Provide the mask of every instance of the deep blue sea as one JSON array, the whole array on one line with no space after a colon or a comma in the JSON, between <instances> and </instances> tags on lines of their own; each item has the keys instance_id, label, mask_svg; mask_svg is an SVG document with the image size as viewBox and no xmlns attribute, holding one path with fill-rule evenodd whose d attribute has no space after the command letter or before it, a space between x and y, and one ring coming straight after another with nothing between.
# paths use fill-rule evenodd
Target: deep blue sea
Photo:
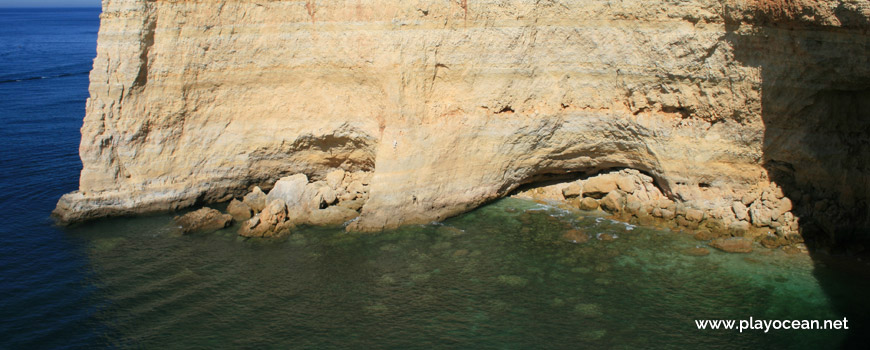
<instances>
[{"instance_id":1,"label":"deep blue sea","mask_svg":"<svg viewBox=\"0 0 870 350\"><path fill-rule=\"evenodd\" d=\"M103 303L95 285L88 282L91 277L88 259L81 241L52 226L48 214L61 194L76 189L81 165L78 155L79 132L87 98L88 74L95 56L96 39L99 26L99 9L66 9L50 10L0 9L0 163L2 167L0 174L0 218L4 223L0 236L0 347L9 349L79 347L97 344L105 332L100 330L103 326L92 322L92 316Z\"/></svg>"},{"instance_id":2,"label":"deep blue sea","mask_svg":"<svg viewBox=\"0 0 870 350\"><path fill-rule=\"evenodd\" d=\"M728 254L713 250L706 257L688 254L689 249L705 246L685 233L625 224L595 215L509 197L442 223L408 227L379 234L349 234L338 228L302 228L281 239L240 239L235 226L209 234L179 236L170 213L132 218L105 219L69 228L54 227L49 216L59 196L76 189L81 165L77 152L99 22L99 9L0 10L0 224L0 349L127 348L164 349L262 348L377 349L636 349L640 348L773 349L867 348L870 282L867 262L758 249L752 254ZM697 330L695 319L749 319L850 319L851 330ZM566 230L578 229L593 237L588 243L573 244L562 237ZM617 237L613 241L597 239L602 232Z\"/></svg>"}]
</instances>

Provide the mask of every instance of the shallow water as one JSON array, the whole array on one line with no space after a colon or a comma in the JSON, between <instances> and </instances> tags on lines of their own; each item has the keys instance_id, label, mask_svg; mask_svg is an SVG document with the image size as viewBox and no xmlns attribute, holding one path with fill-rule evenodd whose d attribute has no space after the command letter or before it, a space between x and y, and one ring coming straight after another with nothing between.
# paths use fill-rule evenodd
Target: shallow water
<instances>
[{"instance_id":1,"label":"shallow water","mask_svg":"<svg viewBox=\"0 0 870 350\"><path fill-rule=\"evenodd\" d=\"M73 229L68 235L83 242L90 268L89 282L104 300L93 320L106 328L105 340L113 345L142 347L253 346L284 347L421 348L440 346L499 348L592 348L703 347L716 348L757 347L820 348L843 340L846 333L833 331L775 332L698 331L693 319L840 319L813 274L814 264L808 256L770 252L742 255L714 252L701 258L682 253L699 244L687 234L653 230L515 199L506 199L440 224L409 227L381 234L349 234L338 228L307 228L279 240L241 239L232 227L212 234L179 236L169 216L107 220ZM576 227L591 235L609 233L617 237L613 242L594 239L579 245L561 238L564 231Z\"/></svg>"},{"instance_id":2,"label":"shallow water","mask_svg":"<svg viewBox=\"0 0 870 350\"><path fill-rule=\"evenodd\" d=\"M746 255L715 252L701 258L683 254L684 250L701 244L686 234L637 227L515 199L505 199L440 224L409 227L381 234L348 234L339 228L304 228L281 240L240 239L232 228L210 234L179 236L169 215L103 220L64 230L52 226L48 216L60 194L75 190L81 165L76 152L87 92L87 71L93 58L99 10L58 10L0 10L0 115L5 127L1 128L0 225L0 349L45 348L430 348L434 347L473 348L835 348L865 331L755 331L697 330L693 319L837 319L848 316L855 327L867 328L866 266L850 260L843 266L823 263L820 258L762 250ZM616 240L572 244L561 237L565 229L579 228L593 237L605 232L617 236Z\"/></svg>"}]
</instances>

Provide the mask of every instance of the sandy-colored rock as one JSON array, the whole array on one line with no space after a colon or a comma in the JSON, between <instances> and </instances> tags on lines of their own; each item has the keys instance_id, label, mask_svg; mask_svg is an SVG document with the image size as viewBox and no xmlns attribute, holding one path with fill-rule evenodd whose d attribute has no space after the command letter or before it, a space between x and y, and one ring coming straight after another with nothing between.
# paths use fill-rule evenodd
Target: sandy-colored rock
<instances>
[{"instance_id":1,"label":"sandy-colored rock","mask_svg":"<svg viewBox=\"0 0 870 350\"><path fill-rule=\"evenodd\" d=\"M215 209L205 207L174 218L175 222L179 225L183 234L198 233L205 233L215 231L226 227L231 224L233 219L231 215L222 213Z\"/></svg>"},{"instance_id":2,"label":"sandy-colored rock","mask_svg":"<svg viewBox=\"0 0 870 350\"><path fill-rule=\"evenodd\" d=\"M565 199L566 198L572 198L580 196L582 193L582 186L575 182L573 182L568 185L562 189L562 193Z\"/></svg>"},{"instance_id":3,"label":"sandy-colored rock","mask_svg":"<svg viewBox=\"0 0 870 350\"><path fill-rule=\"evenodd\" d=\"M326 186L319 188L318 194L322 200L326 205L331 205L335 203L337 199L335 192L331 187Z\"/></svg>"},{"instance_id":4,"label":"sandy-colored rock","mask_svg":"<svg viewBox=\"0 0 870 350\"><path fill-rule=\"evenodd\" d=\"M633 168L648 174L667 196L681 201L740 200L751 191L746 206L760 199L766 189L768 201L791 179L815 201L829 197L833 211L811 212L831 218L829 225L854 226L869 221L858 205L870 199L870 174L864 171L868 150L858 141L867 138L868 57L870 13L861 1L821 0L776 1L650 0L620 2L565 0L557 3L514 0L459 6L450 0L333 2L203 0L185 1L105 0L79 150L83 165L78 191L62 196L53 215L62 223L180 208L242 194L251 183L271 183L288 174L304 174L319 180L338 168L367 175L355 179L364 190L353 195L368 198L360 216L348 229L370 231L444 219L511 193L520 186L558 174L596 174L610 169ZM615 188L597 189L602 196ZM786 198L795 189L782 188Z\"/></svg>"},{"instance_id":5,"label":"sandy-colored rock","mask_svg":"<svg viewBox=\"0 0 870 350\"><path fill-rule=\"evenodd\" d=\"M306 200L303 197L307 185L309 184L307 176L303 174L297 174L290 176L281 178L276 182L274 186L269 192L266 199L267 204L272 203L274 200L279 199L283 201L287 207L291 207L300 205Z\"/></svg>"},{"instance_id":6,"label":"sandy-colored rock","mask_svg":"<svg viewBox=\"0 0 870 350\"><path fill-rule=\"evenodd\" d=\"M329 187L334 190L338 190L342 184L345 178L346 173L343 169L337 169L332 171L327 174L325 180Z\"/></svg>"},{"instance_id":7,"label":"sandy-colored rock","mask_svg":"<svg viewBox=\"0 0 870 350\"><path fill-rule=\"evenodd\" d=\"M715 239L709 243L710 246L726 252L737 253L748 253L752 251L752 240L746 238L740 237L734 237L730 238L723 238Z\"/></svg>"},{"instance_id":8,"label":"sandy-colored rock","mask_svg":"<svg viewBox=\"0 0 870 350\"><path fill-rule=\"evenodd\" d=\"M695 222L701 222L704 218L704 212L700 210L696 209L688 208L685 213L685 217L688 221Z\"/></svg>"},{"instance_id":9,"label":"sandy-colored rock","mask_svg":"<svg viewBox=\"0 0 870 350\"><path fill-rule=\"evenodd\" d=\"M287 230L293 227L293 222L288 220L288 208L285 202L281 198L276 198L271 201L258 215L253 217L249 220L243 222L239 230L239 235L247 237L271 237L283 234Z\"/></svg>"},{"instance_id":10,"label":"sandy-colored rock","mask_svg":"<svg viewBox=\"0 0 870 350\"><path fill-rule=\"evenodd\" d=\"M750 227L751 227L749 223L745 221L736 221L731 223L728 228L732 235L737 236L742 236L746 235L749 231Z\"/></svg>"},{"instance_id":11,"label":"sandy-colored rock","mask_svg":"<svg viewBox=\"0 0 870 350\"><path fill-rule=\"evenodd\" d=\"M616 178L616 184L619 190L623 191L627 193L634 193L636 187L634 181L631 177L625 176L620 176Z\"/></svg>"},{"instance_id":12,"label":"sandy-colored rock","mask_svg":"<svg viewBox=\"0 0 870 350\"><path fill-rule=\"evenodd\" d=\"M629 213L635 215L639 214L642 211L643 203L641 200L634 196L627 196L625 199L625 210Z\"/></svg>"},{"instance_id":13,"label":"sandy-colored rock","mask_svg":"<svg viewBox=\"0 0 870 350\"><path fill-rule=\"evenodd\" d=\"M617 182L618 176L613 174L607 174L590 178L583 183L583 197L590 197L600 199L612 192L618 190Z\"/></svg>"},{"instance_id":14,"label":"sandy-colored rock","mask_svg":"<svg viewBox=\"0 0 870 350\"><path fill-rule=\"evenodd\" d=\"M353 200L343 201L338 203L337 206L339 206L347 208L355 211L359 211L363 206L365 202L363 199L355 199Z\"/></svg>"},{"instance_id":15,"label":"sandy-colored rock","mask_svg":"<svg viewBox=\"0 0 870 350\"><path fill-rule=\"evenodd\" d=\"M227 208L227 213L231 215L233 219L239 222L247 220L252 217L252 209L249 205L244 202L233 199L229 204Z\"/></svg>"},{"instance_id":16,"label":"sandy-colored rock","mask_svg":"<svg viewBox=\"0 0 870 350\"><path fill-rule=\"evenodd\" d=\"M599 201L593 198L588 197L584 197L579 203L579 209L588 211L595 210L599 208Z\"/></svg>"},{"instance_id":17,"label":"sandy-colored rock","mask_svg":"<svg viewBox=\"0 0 870 350\"><path fill-rule=\"evenodd\" d=\"M601 199L599 205L605 210L609 212L618 212L622 210L622 196L617 190L613 190Z\"/></svg>"},{"instance_id":18,"label":"sandy-colored rock","mask_svg":"<svg viewBox=\"0 0 870 350\"><path fill-rule=\"evenodd\" d=\"M253 188L251 192L244 196L243 201L246 204L252 209L255 214L261 211L266 207L267 201L267 196L258 186Z\"/></svg>"},{"instance_id":19,"label":"sandy-colored rock","mask_svg":"<svg viewBox=\"0 0 870 350\"><path fill-rule=\"evenodd\" d=\"M343 224L359 215L357 211L340 206L333 206L324 209L314 210L309 213L308 219L308 223L319 226L330 226Z\"/></svg>"},{"instance_id":20,"label":"sandy-colored rock","mask_svg":"<svg viewBox=\"0 0 870 350\"><path fill-rule=\"evenodd\" d=\"M748 209L743 203L744 202L736 201L732 203L732 210L737 220L749 220L749 216Z\"/></svg>"}]
</instances>

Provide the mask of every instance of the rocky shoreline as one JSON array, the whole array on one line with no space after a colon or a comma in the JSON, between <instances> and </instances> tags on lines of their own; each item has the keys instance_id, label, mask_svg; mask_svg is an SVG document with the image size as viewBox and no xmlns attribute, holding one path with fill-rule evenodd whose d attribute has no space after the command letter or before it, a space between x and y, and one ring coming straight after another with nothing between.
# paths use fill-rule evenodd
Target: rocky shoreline
<instances>
[{"instance_id":1,"label":"rocky shoreline","mask_svg":"<svg viewBox=\"0 0 870 350\"><path fill-rule=\"evenodd\" d=\"M304 173L280 178L266 194L259 186L254 186L251 191L240 199L233 198L228 205L226 210L228 214L221 214L218 210L207 207L175 218L176 222L180 226L182 233L205 232L212 231L229 226L232 221L240 222L239 235L246 237L275 237L287 235L299 225L326 226L336 226L344 224L358 217L362 208L368 197L368 187L372 175L368 172L349 172L340 169L329 172L323 179L311 181Z\"/></svg>"},{"instance_id":2,"label":"rocky shoreline","mask_svg":"<svg viewBox=\"0 0 870 350\"><path fill-rule=\"evenodd\" d=\"M689 232L698 240L708 242L712 247L729 252L747 252L752 250L752 243L757 242L765 248L776 249L780 248L788 252L807 251L803 238L799 233L798 218L792 213L793 205L791 200L783 194L782 189L771 183L753 188L738 197L733 192L710 187L692 186L680 186L673 189L669 195L680 198L684 192L691 191L692 198L701 199L689 201L673 200L657 185L652 177L634 169L622 169L576 180L544 185L518 191L513 197L535 200L587 211L603 211L613 219L635 224Z\"/></svg>"},{"instance_id":3,"label":"rocky shoreline","mask_svg":"<svg viewBox=\"0 0 870 350\"><path fill-rule=\"evenodd\" d=\"M722 251L740 253L752 252L755 242L766 248L783 250L788 253L806 252L807 248L799 232L798 219L792 212L793 204L776 185L754 188L740 196L729 196L727 191L698 187L692 197L705 200L687 201L673 200L657 185L652 177L634 169L620 169L569 181L556 181L516 191L511 197L531 200L560 207L605 214L612 219L634 224L690 233L694 238ZM207 207L174 218L183 233L208 232L227 227L234 222L240 222L238 234L244 237L279 237L288 235L300 225L321 226L334 226L347 225L358 217L369 196L370 172L348 172L340 169L329 172L323 179L310 179L302 173L281 178L266 192L256 185L243 197L232 199L226 207L226 214ZM576 230L565 232L565 238L576 243L582 243L589 239L587 235ZM689 188L672 189L671 196L678 196ZM700 255L706 252L697 251L686 253Z\"/></svg>"}]
</instances>

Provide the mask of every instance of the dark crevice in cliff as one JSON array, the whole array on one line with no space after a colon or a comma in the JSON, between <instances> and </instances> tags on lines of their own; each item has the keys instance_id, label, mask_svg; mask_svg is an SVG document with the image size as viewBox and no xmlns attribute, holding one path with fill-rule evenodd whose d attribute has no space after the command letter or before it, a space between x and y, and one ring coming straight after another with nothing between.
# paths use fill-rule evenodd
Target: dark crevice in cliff
<instances>
[{"instance_id":1,"label":"dark crevice in cliff","mask_svg":"<svg viewBox=\"0 0 870 350\"><path fill-rule=\"evenodd\" d=\"M844 342L832 346L844 348L863 348L870 339L870 317L856 313L855 303L866 299L861 290L844 291L835 287L837 283L823 266L833 259L846 259L850 255L867 255L870 244L870 171L870 94L870 37L858 30L851 32L845 28L826 28L821 25L794 20L793 13L803 13L805 9L780 9L763 9L759 20L767 26L757 27L750 33L738 32L736 23L729 23L727 39L732 43L736 59L746 65L757 67L761 70L761 119L764 124L763 155L761 161L771 180L782 188L784 193L794 204L793 212L798 219L801 234L813 258L820 265L816 277L840 313L855 325ZM840 17L841 22L867 27L866 17L863 24Z\"/></svg>"},{"instance_id":2,"label":"dark crevice in cliff","mask_svg":"<svg viewBox=\"0 0 870 350\"><path fill-rule=\"evenodd\" d=\"M145 3L143 6L143 23L140 41L140 45L139 68L135 79L132 85L133 88L144 88L148 81L149 59L149 54L155 42L155 34L157 23L157 17L150 3Z\"/></svg>"}]
</instances>

